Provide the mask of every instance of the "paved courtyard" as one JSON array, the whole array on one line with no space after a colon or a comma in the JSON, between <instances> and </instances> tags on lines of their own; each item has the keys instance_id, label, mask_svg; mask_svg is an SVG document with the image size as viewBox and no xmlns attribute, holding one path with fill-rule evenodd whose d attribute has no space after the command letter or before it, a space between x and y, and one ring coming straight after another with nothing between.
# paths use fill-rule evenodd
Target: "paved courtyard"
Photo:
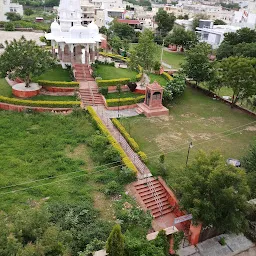
<instances>
[{"instance_id":1,"label":"paved courtyard","mask_svg":"<svg viewBox=\"0 0 256 256\"><path fill-rule=\"evenodd\" d=\"M0 31L0 44L4 44L5 46L5 41L11 41L14 39L20 39L22 35L28 40L34 40L40 45L42 44L39 38L45 34L41 32L31 32L13 31ZM0 55L4 50L5 49L0 49Z\"/></svg>"}]
</instances>

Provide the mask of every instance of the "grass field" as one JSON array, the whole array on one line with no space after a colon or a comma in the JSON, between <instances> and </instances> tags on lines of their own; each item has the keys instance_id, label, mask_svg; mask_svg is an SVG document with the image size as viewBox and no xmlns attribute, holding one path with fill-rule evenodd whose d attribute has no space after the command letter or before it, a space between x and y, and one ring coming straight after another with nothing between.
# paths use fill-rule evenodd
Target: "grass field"
<instances>
[{"instance_id":1,"label":"grass field","mask_svg":"<svg viewBox=\"0 0 256 256\"><path fill-rule=\"evenodd\" d=\"M40 80L60 81L64 81L68 82L72 81L69 73L68 69L64 69L60 66L58 66L51 69L39 76L34 78L33 80L35 81Z\"/></svg>"},{"instance_id":2,"label":"grass field","mask_svg":"<svg viewBox=\"0 0 256 256\"><path fill-rule=\"evenodd\" d=\"M148 75L150 79L150 83L154 83L152 82L157 81L161 86L165 86L167 83L167 81L163 76L155 74L150 73L149 75L148 73Z\"/></svg>"},{"instance_id":3,"label":"grass field","mask_svg":"<svg viewBox=\"0 0 256 256\"><path fill-rule=\"evenodd\" d=\"M235 109L232 109L227 105L212 99L191 88L187 88L182 97L176 100L172 105L169 116L150 118L140 116L136 117L123 119L122 122L130 132L132 137L138 142L142 150L146 152L149 158L149 166L155 174L159 155L165 153L167 162L169 166L184 167L189 143L192 142L194 146L191 150L189 161L193 160L196 153L200 150L209 151L214 150L218 150L224 155L225 159L230 157L241 159L250 144L256 137L256 119ZM171 177L175 180L175 173L174 168L169 167L174 171L171 171ZM233 129L237 127L242 127L239 129Z\"/></svg>"},{"instance_id":4,"label":"grass field","mask_svg":"<svg viewBox=\"0 0 256 256\"><path fill-rule=\"evenodd\" d=\"M4 78L3 78L1 79L0 80L0 95L3 96L8 97L12 97L12 90L11 85L10 87Z\"/></svg>"},{"instance_id":5,"label":"grass field","mask_svg":"<svg viewBox=\"0 0 256 256\"><path fill-rule=\"evenodd\" d=\"M98 65L97 69L98 76L102 77L103 81L105 78L106 80L110 79L127 78L135 78L135 77L137 74L138 73L129 69L123 68L116 68L112 66L108 65Z\"/></svg>"},{"instance_id":6,"label":"grass field","mask_svg":"<svg viewBox=\"0 0 256 256\"><path fill-rule=\"evenodd\" d=\"M136 98L141 96L141 94L138 94L130 92L121 92L119 96L119 93L117 92L113 93L108 93L107 96L104 97L107 99L118 99L120 95L120 98Z\"/></svg>"},{"instance_id":7,"label":"grass field","mask_svg":"<svg viewBox=\"0 0 256 256\"><path fill-rule=\"evenodd\" d=\"M95 131L91 123L84 115L77 117L73 115L35 114L29 114L0 111L0 149L1 153L0 158L0 209L8 211L12 210L17 207L24 207L31 204L37 200L44 199L50 202L74 202L81 203L87 201L93 203L94 197L102 194L99 192L100 184L95 184L91 174L97 170L92 170L97 164L90 158L91 153L90 149L87 145L87 141ZM31 181L46 178L42 181L27 183ZM14 194L9 191L26 189L23 191L18 191ZM101 201L109 206L104 200L104 195L102 195ZM13 184L28 183L18 186L13 186ZM6 186L12 186L8 188L2 188ZM41 186L47 183L50 185ZM105 208L106 213L104 215L108 214Z\"/></svg>"}]
</instances>

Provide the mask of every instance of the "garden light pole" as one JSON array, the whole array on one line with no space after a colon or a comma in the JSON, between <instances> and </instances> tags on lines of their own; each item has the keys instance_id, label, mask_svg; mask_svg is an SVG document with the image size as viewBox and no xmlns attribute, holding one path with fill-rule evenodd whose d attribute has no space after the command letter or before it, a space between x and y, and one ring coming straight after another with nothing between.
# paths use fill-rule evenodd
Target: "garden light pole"
<instances>
[{"instance_id":1,"label":"garden light pole","mask_svg":"<svg viewBox=\"0 0 256 256\"><path fill-rule=\"evenodd\" d=\"M162 45L161 58L161 62L160 63L162 64L163 57L164 45L164 38L163 41Z\"/></svg>"},{"instance_id":2,"label":"garden light pole","mask_svg":"<svg viewBox=\"0 0 256 256\"><path fill-rule=\"evenodd\" d=\"M192 142L190 142L189 145L187 155L186 163L186 167L187 167L189 156L190 150L193 146Z\"/></svg>"}]
</instances>

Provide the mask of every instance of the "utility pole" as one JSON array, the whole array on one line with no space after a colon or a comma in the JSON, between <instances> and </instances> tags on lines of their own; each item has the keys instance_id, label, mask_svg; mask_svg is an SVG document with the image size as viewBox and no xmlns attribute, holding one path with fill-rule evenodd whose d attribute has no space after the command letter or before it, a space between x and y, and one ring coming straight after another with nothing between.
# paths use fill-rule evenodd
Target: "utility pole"
<instances>
[{"instance_id":1,"label":"utility pole","mask_svg":"<svg viewBox=\"0 0 256 256\"><path fill-rule=\"evenodd\" d=\"M162 66L163 55L164 47L164 38L163 40L162 46L161 57L161 62L160 62Z\"/></svg>"},{"instance_id":2,"label":"utility pole","mask_svg":"<svg viewBox=\"0 0 256 256\"><path fill-rule=\"evenodd\" d=\"M187 155L186 163L186 167L187 167L189 156L190 150L193 146L191 141L189 144Z\"/></svg>"}]
</instances>

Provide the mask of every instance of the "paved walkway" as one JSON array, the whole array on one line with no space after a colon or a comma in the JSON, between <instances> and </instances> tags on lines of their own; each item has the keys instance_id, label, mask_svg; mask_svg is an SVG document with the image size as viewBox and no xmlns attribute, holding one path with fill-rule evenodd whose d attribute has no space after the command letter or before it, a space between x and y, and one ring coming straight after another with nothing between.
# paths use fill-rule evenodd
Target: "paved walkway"
<instances>
[{"instance_id":1,"label":"paved walkway","mask_svg":"<svg viewBox=\"0 0 256 256\"><path fill-rule=\"evenodd\" d=\"M94 108L98 115L106 126L112 135L117 141L126 153L130 159L137 168L139 172L138 177L139 179L143 179L147 176L152 176L150 171L147 167L141 160L137 154L132 149L125 139L113 124L111 120L107 114L105 109L96 106L92 108Z\"/></svg>"},{"instance_id":2,"label":"paved walkway","mask_svg":"<svg viewBox=\"0 0 256 256\"><path fill-rule=\"evenodd\" d=\"M104 106L96 106L98 113L102 113L100 114L102 115L104 111L104 115L108 118L112 118L125 117L130 117L140 115L136 112L135 108L131 109L119 110L120 111L116 110L106 110Z\"/></svg>"}]
</instances>

